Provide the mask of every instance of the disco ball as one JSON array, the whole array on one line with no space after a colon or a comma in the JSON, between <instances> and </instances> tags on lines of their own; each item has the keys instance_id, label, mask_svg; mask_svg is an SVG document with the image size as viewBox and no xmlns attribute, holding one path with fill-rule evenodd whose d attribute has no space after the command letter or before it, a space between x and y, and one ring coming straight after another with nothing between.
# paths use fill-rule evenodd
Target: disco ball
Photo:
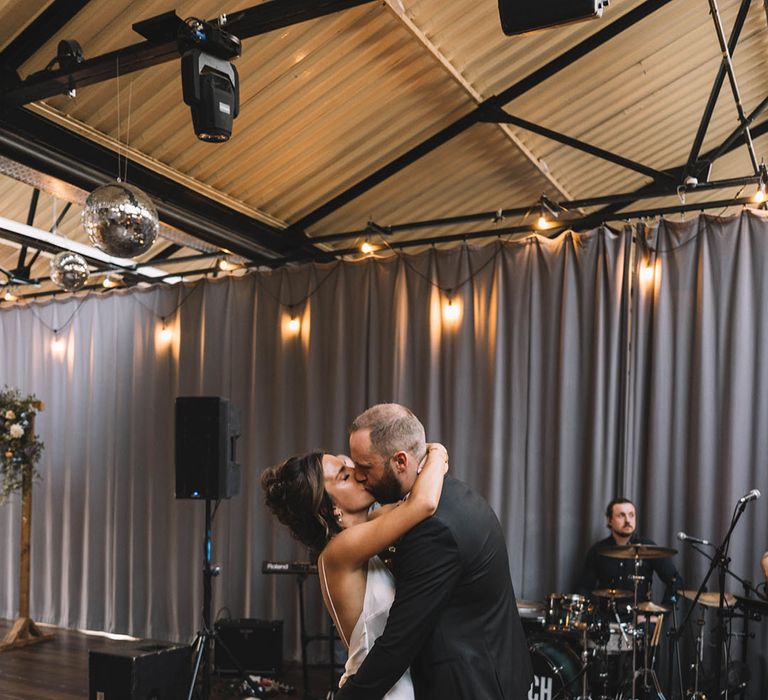
<instances>
[{"instance_id":1,"label":"disco ball","mask_svg":"<svg viewBox=\"0 0 768 700\"><path fill-rule=\"evenodd\" d=\"M86 260L79 254L69 251L62 251L55 256L51 261L50 268L51 279L56 285L65 290L71 292L76 291L84 286L89 276L89 270Z\"/></svg>"},{"instance_id":2,"label":"disco ball","mask_svg":"<svg viewBox=\"0 0 768 700\"><path fill-rule=\"evenodd\" d=\"M158 227L158 214L150 198L137 187L121 182L114 182L99 187L88 196L82 214L82 223L93 245L113 256L127 258L135 257L148 250L156 239Z\"/></svg>"}]
</instances>

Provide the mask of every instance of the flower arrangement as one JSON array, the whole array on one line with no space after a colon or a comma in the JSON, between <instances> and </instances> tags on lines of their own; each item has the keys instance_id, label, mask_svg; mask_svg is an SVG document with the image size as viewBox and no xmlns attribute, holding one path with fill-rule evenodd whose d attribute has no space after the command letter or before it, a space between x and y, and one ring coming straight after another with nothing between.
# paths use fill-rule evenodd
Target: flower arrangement
<instances>
[{"instance_id":1,"label":"flower arrangement","mask_svg":"<svg viewBox=\"0 0 768 700\"><path fill-rule=\"evenodd\" d=\"M11 495L22 488L25 469L30 468L33 476L38 476L35 467L45 445L32 431L32 420L42 405L33 394L23 398L17 389L6 387L0 390L0 505L6 502Z\"/></svg>"}]
</instances>

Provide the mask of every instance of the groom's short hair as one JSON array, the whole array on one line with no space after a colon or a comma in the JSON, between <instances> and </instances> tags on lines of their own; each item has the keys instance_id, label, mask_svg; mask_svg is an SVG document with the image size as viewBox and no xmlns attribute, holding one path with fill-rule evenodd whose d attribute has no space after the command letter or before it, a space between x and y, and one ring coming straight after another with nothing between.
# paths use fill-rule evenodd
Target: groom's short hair
<instances>
[{"instance_id":1,"label":"groom's short hair","mask_svg":"<svg viewBox=\"0 0 768 700\"><path fill-rule=\"evenodd\" d=\"M349 429L350 434L361 430L370 429L371 446L378 454L387 459L399 451L404 450L420 461L426 452L425 430L418 418L405 406L395 403L382 403L370 407L356 418L352 423Z\"/></svg>"}]
</instances>

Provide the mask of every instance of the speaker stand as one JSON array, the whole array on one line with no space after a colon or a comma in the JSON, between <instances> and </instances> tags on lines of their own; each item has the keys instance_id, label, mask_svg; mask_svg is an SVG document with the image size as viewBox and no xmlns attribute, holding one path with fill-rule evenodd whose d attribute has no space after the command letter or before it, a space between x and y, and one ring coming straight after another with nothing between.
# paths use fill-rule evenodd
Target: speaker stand
<instances>
[{"instance_id":1,"label":"speaker stand","mask_svg":"<svg viewBox=\"0 0 768 700\"><path fill-rule=\"evenodd\" d=\"M211 652L214 640L227 655L237 670L241 679L254 694L254 697L261 698L265 697L262 691L251 679L239 662L228 648L211 624L212 579L220 573L219 567L213 567L211 563L212 547L212 524L211 499L205 499L205 532L203 544L203 599L202 626L193 643L194 662L192 675L186 700L192 700L199 676L201 681L201 693L198 700L209 700L211 687Z\"/></svg>"}]
</instances>

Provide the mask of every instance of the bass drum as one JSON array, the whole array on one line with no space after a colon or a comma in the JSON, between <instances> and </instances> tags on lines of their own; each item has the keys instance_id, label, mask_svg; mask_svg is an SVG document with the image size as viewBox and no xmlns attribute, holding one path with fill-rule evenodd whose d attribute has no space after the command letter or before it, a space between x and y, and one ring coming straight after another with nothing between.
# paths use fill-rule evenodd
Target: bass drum
<instances>
[{"instance_id":1,"label":"bass drum","mask_svg":"<svg viewBox=\"0 0 768 700\"><path fill-rule=\"evenodd\" d=\"M534 677L528 693L528 700L564 700L575 698L581 694L582 680L580 673L582 668L580 660L576 653L564 642L554 639L535 639L529 641L529 650L531 657Z\"/></svg>"}]
</instances>

